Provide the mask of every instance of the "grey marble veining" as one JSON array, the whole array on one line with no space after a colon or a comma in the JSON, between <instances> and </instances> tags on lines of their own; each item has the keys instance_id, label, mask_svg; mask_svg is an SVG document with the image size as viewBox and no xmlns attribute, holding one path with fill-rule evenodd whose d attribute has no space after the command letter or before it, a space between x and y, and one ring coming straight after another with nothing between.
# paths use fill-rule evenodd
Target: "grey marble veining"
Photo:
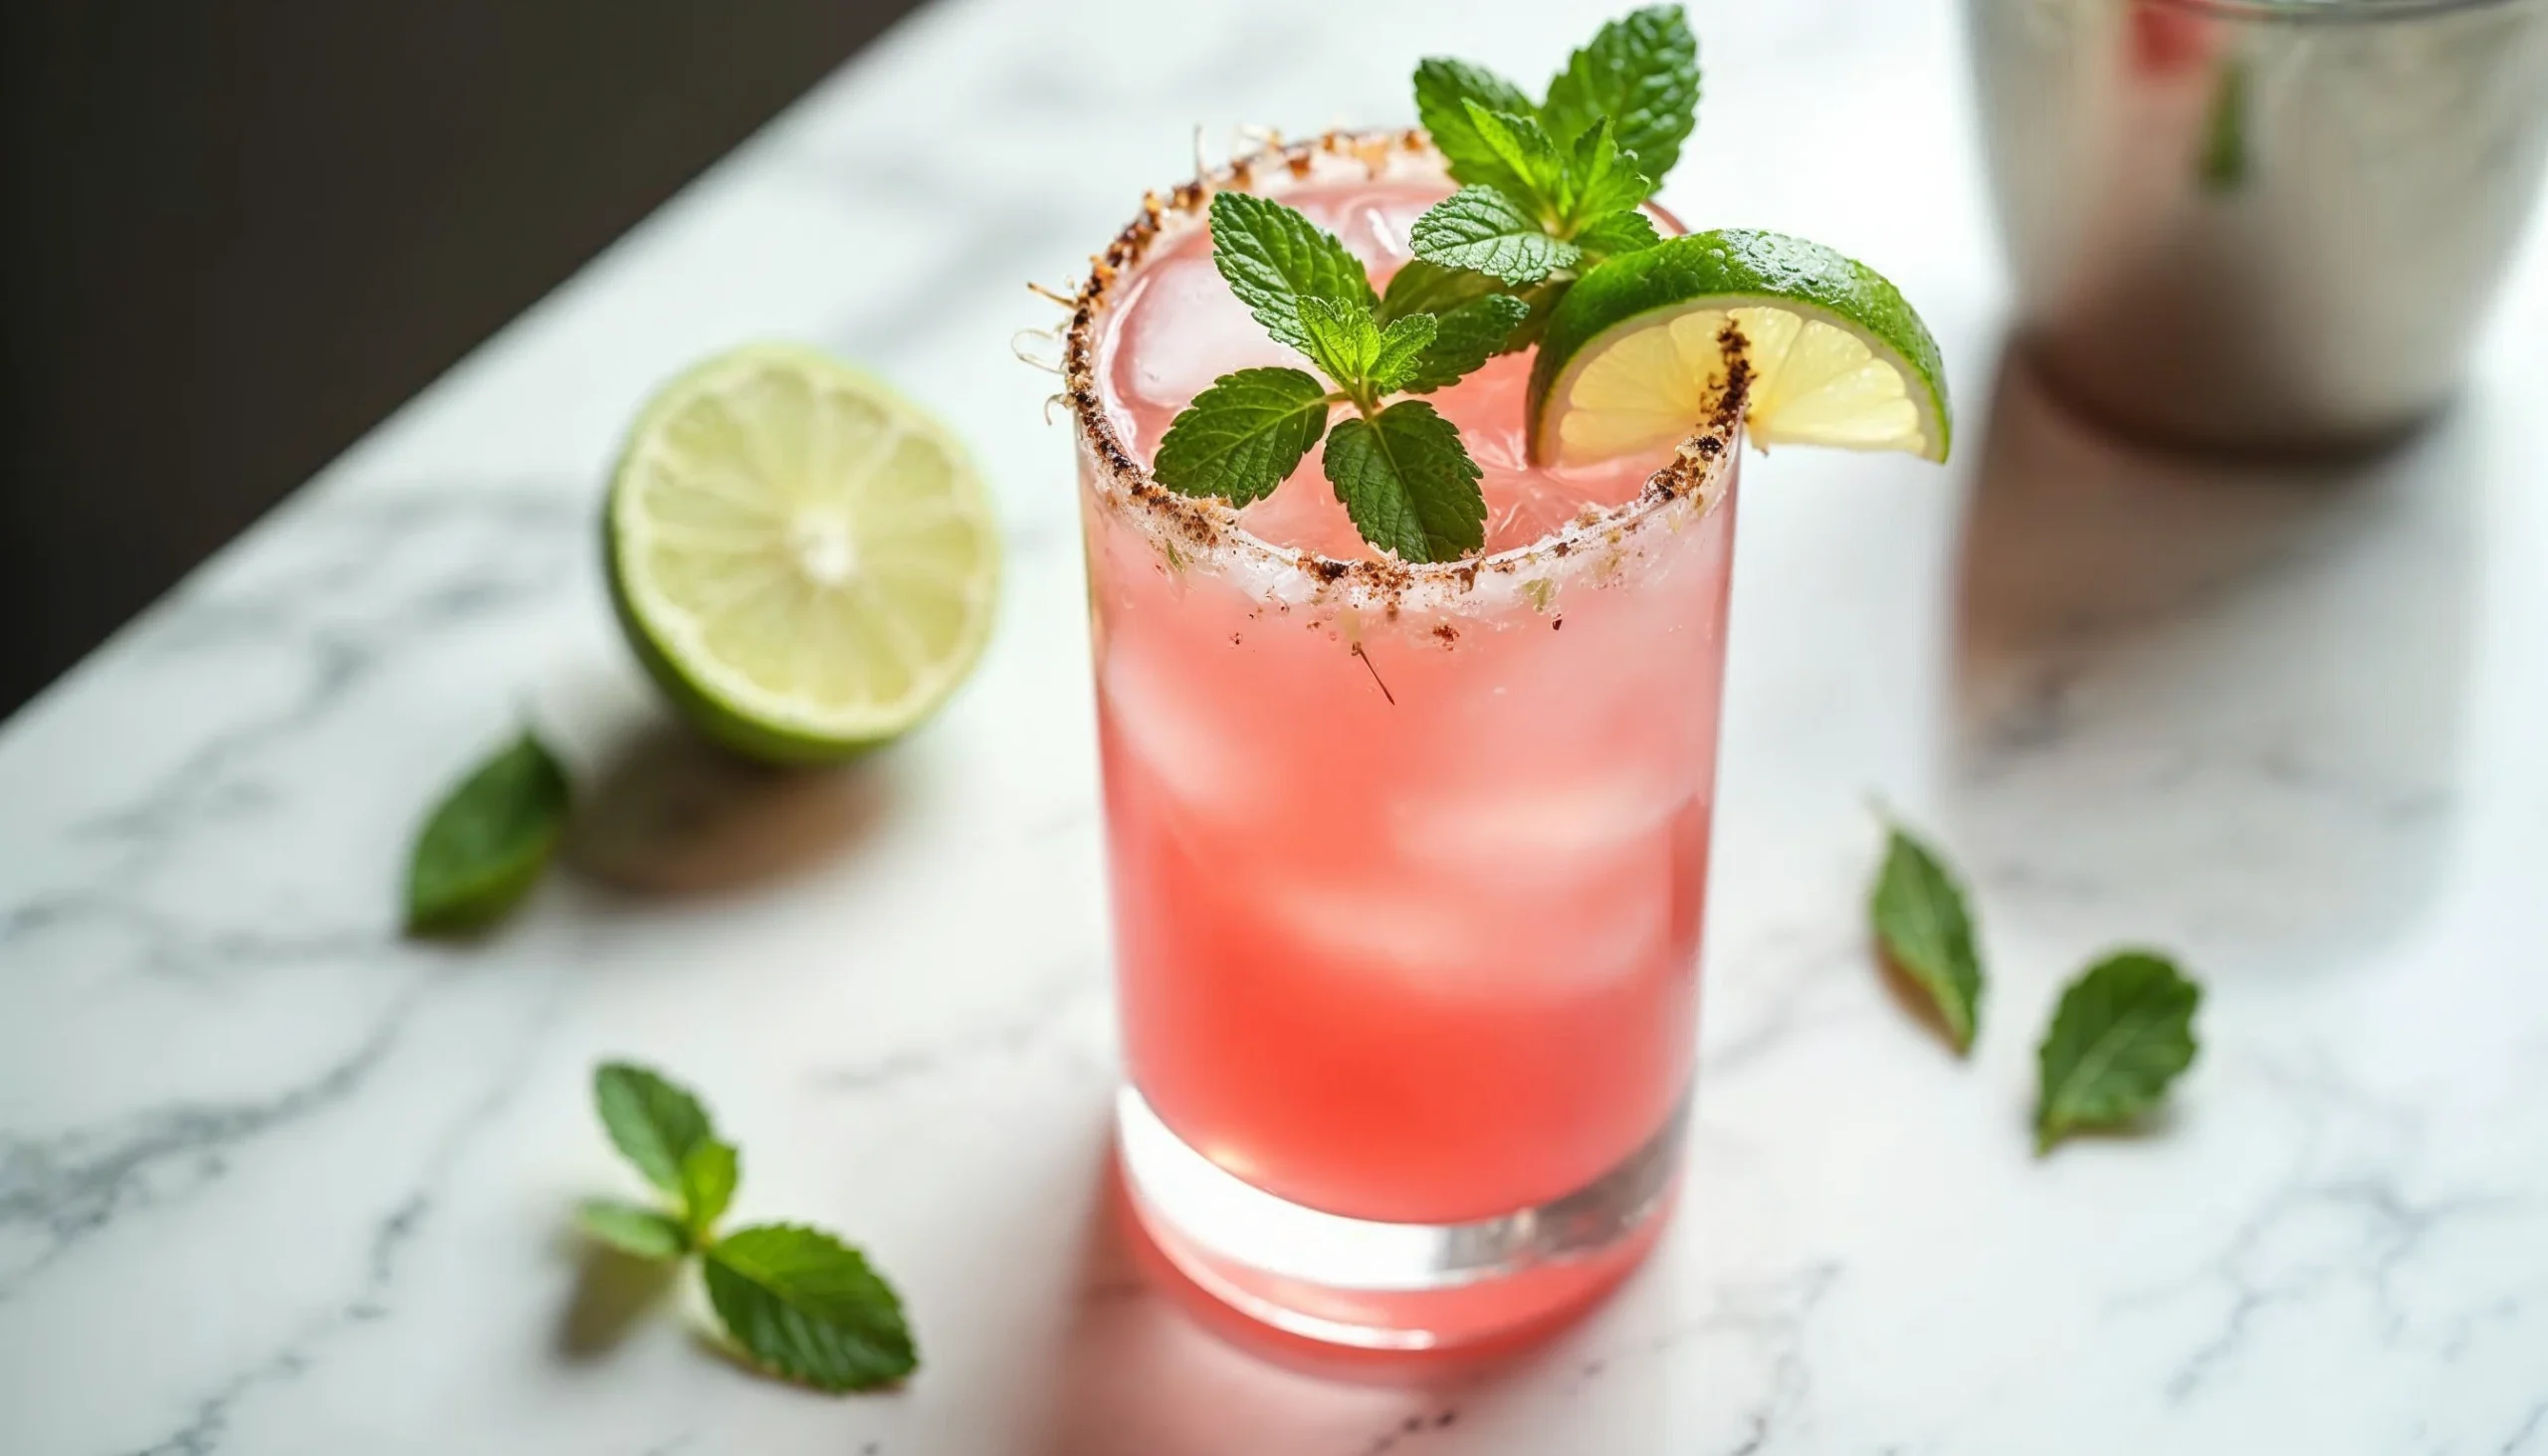
<instances>
[{"instance_id":1,"label":"grey marble veining","mask_svg":"<svg viewBox=\"0 0 2548 1456\"><path fill-rule=\"evenodd\" d=\"M1747 467L1690 1190L1655 1263L1594 1317L1508 1365L1374 1382L1293 1370L1221 1344L1149 1283L1110 1226L1100 1174L1114 1060L1069 448L1010 338L1053 319L1024 284L1064 285L1137 202L1237 126L1403 119L1412 58L1447 48L1536 76L1606 7L1261 6L955 0L923 11L400 413L0 732L0 1450L11 1456L415 1452L1391 1456L2175 1453L2548 1454L2548 509L2533 418L2548 389L2548 244L2530 247L2466 401L2400 453L2347 470L2230 470L2135 454L2074 426L2001 350L2006 304L1982 204L1951 5L1695 4L1709 75L1699 139L1665 199L1693 222L1782 226L1867 257L1905 286L1945 342L1965 420L1954 466L1784 451ZM1013 548L1003 624L979 676L939 723L848 775L789 782L736 767L671 731L627 663L600 592L592 520L618 432L651 385L710 348L775 333L861 357L955 420L983 457ZM926 1365L900 1393L836 1401L752 1378L698 1345L696 1290L632 1288L563 1233L574 1197L629 1188L589 1118L584 1078L602 1055L653 1059L702 1088L745 1150L743 1217L812 1217L865 1242L911 1298ZM562 872L503 934L455 947L398 938L395 882L415 816L450 775L529 717L564 744L590 805ZM2203 1058L2153 1133L2027 1154L2033 1040L2062 980L2104 946L2144 938L2176 948L2207 980ZM1945 1056L1870 969L1859 917L1877 842L1870 797L1933 829L1975 881L1994 981L1972 1062Z\"/></svg>"}]
</instances>

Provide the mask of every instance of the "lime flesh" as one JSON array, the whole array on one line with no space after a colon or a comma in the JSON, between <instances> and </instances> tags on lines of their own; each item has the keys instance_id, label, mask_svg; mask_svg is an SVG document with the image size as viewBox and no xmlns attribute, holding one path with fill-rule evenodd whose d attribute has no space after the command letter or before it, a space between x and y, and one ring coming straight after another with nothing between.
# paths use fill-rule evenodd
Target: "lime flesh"
<instances>
[{"instance_id":1,"label":"lime flesh","mask_svg":"<svg viewBox=\"0 0 2548 1456\"><path fill-rule=\"evenodd\" d=\"M1938 462L1947 456L1953 427L1939 351L1926 326L1896 289L1874 271L1822 246L1773 233L1727 230L1686 236L1606 262L1576 282L1553 312L1535 364L1531 392L1531 448L1537 464L1588 464L1628 454L1666 452L1712 414L1728 377L1726 339L1738 334L1752 375L1744 424L1756 445L1803 444L1907 452Z\"/></svg>"},{"instance_id":2,"label":"lime flesh","mask_svg":"<svg viewBox=\"0 0 2548 1456\"><path fill-rule=\"evenodd\" d=\"M881 382L812 348L756 343L705 361L663 388L634 424L614 476L603 524L613 605L641 662L704 732L747 754L779 762L835 761L907 731L937 709L966 676L985 643L995 608L1000 565L997 533L981 481L961 447L937 420Z\"/></svg>"}]
</instances>

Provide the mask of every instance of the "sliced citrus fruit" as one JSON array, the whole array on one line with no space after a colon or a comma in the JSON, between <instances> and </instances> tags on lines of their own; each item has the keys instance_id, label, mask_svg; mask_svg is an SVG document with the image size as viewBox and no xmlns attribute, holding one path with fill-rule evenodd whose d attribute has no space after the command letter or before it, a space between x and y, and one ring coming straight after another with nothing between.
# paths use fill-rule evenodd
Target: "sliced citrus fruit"
<instances>
[{"instance_id":1,"label":"sliced citrus fruit","mask_svg":"<svg viewBox=\"0 0 2548 1456\"><path fill-rule=\"evenodd\" d=\"M612 598L629 639L648 670L705 732L747 754L786 763L834 760L905 732L945 702L979 657L993 618L1000 567L997 533L982 483L959 443L932 416L878 380L808 347L756 343L705 361L663 388L632 426L606 503L605 535Z\"/></svg>"},{"instance_id":2,"label":"sliced citrus fruit","mask_svg":"<svg viewBox=\"0 0 2548 1456\"><path fill-rule=\"evenodd\" d=\"M1552 313L1532 376L1531 433L1534 459L1541 464L1586 464L1635 453L1669 451L1712 412L1727 375L1724 340L1730 323L1742 338L1752 374L1745 428L1757 445L1805 444L1908 452L1932 460L1946 459L1952 418L1937 344L1897 289L1870 269L1818 244L1774 233L1728 229L1686 236L1603 263L1576 282Z\"/></svg>"}]
</instances>

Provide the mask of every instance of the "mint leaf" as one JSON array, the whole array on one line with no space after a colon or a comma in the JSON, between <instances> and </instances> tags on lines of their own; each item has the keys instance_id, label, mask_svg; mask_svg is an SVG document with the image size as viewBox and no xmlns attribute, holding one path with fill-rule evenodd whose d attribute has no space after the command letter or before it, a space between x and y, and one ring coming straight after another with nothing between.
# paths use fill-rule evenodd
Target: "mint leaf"
<instances>
[{"instance_id":1,"label":"mint leaf","mask_svg":"<svg viewBox=\"0 0 2548 1456\"><path fill-rule=\"evenodd\" d=\"M1287 478L1326 431L1329 409L1326 385L1302 369L1268 367L1240 370L1220 377L1173 419L1159 448L1154 472L1160 483L1185 496L1217 497L1241 507L1268 495Z\"/></svg>"},{"instance_id":2,"label":"mint leaf","mask_svg":"<svg viewBox=\"0 0 2548 1456\"><path fill-rule=\"evenodd\" d=\"M1436 336L1418 360L1413 373L1397 387L1404 392L1421 393L1444 387L1473 371L1495 354L1527 347L1533 340L1532 315L1553 304L1563 285L1546 283L1517 292L1487 274L1446 267L1419 258L1408 261L1390 279L1378 313L1383 321L1416 312L1432 312L1438 319Z\"/></svg>"},{"instance_id":3,"label":"mint leaf","mask_svg":"<svg viewBox=\"0 0 2548 1456\"><path fill-rule=\"evenodd\" d=\"M1575 234L1574 242L1591 258L1603 259L1641 251L1663 241L1652 220L1642 211L1622 210L1595 217Z\"/></svg>"},{"instance_id":4,"label":"mint leaf","mask_svg":"<svg viewBox=\"0 0 2548 1456\"><path fill-rule=\"evenodd\" d=\"M2159 1102L2171 1082L2191 1064L2199 1050L2192 1024L2202 993L2166 956L2141 949L2113 953L2087 970L2065 990L2039 1052L2040 1087L2035 1119L2035 1146L2039 1155L2073 1131L2120 1126Z\"/></svg>"},{"instance_id":5,"label":"mint leaf","mask_svg":"<svg viewBox=\"0 0 2548 1456\"><path fill-rule=\"evenodd\" d=\"M1352 418L1338 423L1330 436L1324 462L1326 475L1364 539L1410 561L1450 561L1483 545L1484 502L1478 484L1482 473L1469 457L1454 426L1425 403L1402 400L1370 419Z\"/></svg>"},{"instance_id":6,"label":"mint leaf","mask_svg":"<svg viewBox=\"0 0 2548 1456\"><path fill-rule=\"evenodd\" d=\"M1503 291L1498 281L1477 273L1444 267L1416 257L1403 264L1387 283L1376 315L1383 323L1418 312L1442 315L1479 299Z\"/></svg>"},{"instance_id":7,"label":"mint leaf","mask_svg":"<svg viewBox=\"0 0 2548 1456\"><path fill-rule=\"evenodd\" d=\"M1216 193L1210 203L1212 254L1216 269L1272 337L1305 353L1309 344L1300 320L1300 303L1306 299L1369 306L1378 303L1362 264L1340 241L1297 211L1272 200L1234 191Z\"/></svg>"},{"instance_id":8,"label":"mint leaf","mask_svg":"<svg viewBox=\"0 0 2548 1456\"><path fill-rule=\"evenodd\" d=\"M1493 111L1530 115L1535 109L1529 98L1517 86L1482 68L1444 57L1423 60L1414 72L1413 87L1418 115L1454 179L1470 185L1505 185L1520 190L1520 179L1479 135L1466 110L1469 103Z\"/></svg>"},{"instance_id":9,"label":"mint leaf","mask_svg":"<svg viewBox=\"0 0 2548 1456\"><path fill-rule=\"evenodd\" d=\"M1441 267L1471 270L1509 284L1532 284L1581 259L1578 246L1548 236L1538 218L1510 196L1495 187L1467 186L1426 210L1411 228L1411 243L1418 260Z\"/></svg>"},{"instance_id":10,"label":"mint leaf","mask_svg":"<svg viewBox=\"0 0 2548 1456\"><path fill-rule=\"evenodd\" d=\"M1424 393L1443 388L1481 367L1492 355L1505 350L1515 332L1531 314L1531 307L1521 298L1507 294L1487 294L1438 315L1433 338L1391 388L1408 393ZM1484 275L1459 275L1484 281Z\"/></svg>"},{"instance_id":11,"label":"mint leaf","mask_svg":"<svg viewBox=\"0 0 2548 1456\"><path fill-rule=\"evenodd\" d=\"M705 1240L731 1204L740 1177L739 1150L732 1144L713 1139L694 1147L682 1162L680 1172L680 1196L686 1224L696 1237Z\"/></svg>"},{"instance_id":12,"label":"mint leaf","mask_svg":"<svg viewBox=\"0 0 2548 1456\"><path fill-rule=\"evenodd\" d=\"M1648 6L1603 26L1590 45L1574 53L1567 68L1552 81L1541 114L1552 136L1570 143L1605 116L1612 123L1617 145L1631 156L1640 172L1658 184L1677 162L1680 148L1693 129L1701 90L1696 43L1679 5Z\"/></svg>"},{"instance_id":13,"label":"mint leaf","mask_svg":"<svg viewBox=\"0 0 2548 1456\"><path fill-rule=\"evenodd\" d=\"M682 1223L655 1209L613 1199L588 1199L577 1206L577 1223L589 1237L622 1252L641 1259L664 1260L679 1258L690 1250L690 1238Z\"/></svg>"},{"instance_id":14,"label":"mint leaf","mask_svg":"<svg viewBox=\"0 0 2548 1456\"><path fill-rule=\"evenodd\" d=\"M1890 828L1887 854L1870 896L1870 917L1878 942L1887 959L1930 998L1960 1055L1970 1049L1976 1029L1983 977L1965 893L1935 853L1898 826Z\"/></svg>"},{"instance_id":15,"label":"mint leaf","mask_svg":"<svg viewBox=\"0 0 2548 1456\"><path fill-rule=\"evenodd\" d=\"M708 1113L690 1093L649 1070L632 1064L612 1062L597 1067L594 1079L595 1107L615 1146L658 1188L677 1197L684 1195L683 1166L696 1148L715 1140Z\"/></svg>"},{"instance_id":16,"label":"mint leaf","mask_svg":"<svg viewBox=\"0 0 2548 1456\"><path fill-rule=\"evenodd\" d=\"M1513 112L1488 108L1471 100L1462 104L1477 138L1521 185L1517 188L1489 182L1542 212L1552 211L1562 190L1567 160L1529 111Z\"/></svg>"},{"instance_id":17,"label":"mint leaf","mask_svg":"<svg viewBox=\"0 0 2548 1456\"><path fill-rule=\"evenodd\" d=\"M1348 308L1317 301L1305 301L1302 306L1303 324L1310 338L1312 358L1340 388L1364 404L1398 388L1412 373L1417 358L1434 339L1438 323L1430 313L1415 313L1393 319L1382 329L1370 308Z\"/></svg>"},{"instance_id":18,"label":"mint leaf","mask_svg":"<svg viewBox=\"0 0 2548 1456\"><path fill-rule=\"evenodd\" d=\"M1653 190L1653 184L1615 145L1607 118L1595 121L1573 146L1566 168L1562 211L1569 224L1580 224L1590 219L1637 207Z\"/></svg>"},{"instance_id":19,"label":"mint leaf","mask_svg":"<svg viewBox=\"0 0 2548 1456\"><path fill-rule=\"evenodd\" d=\"M1308 340L1307 354L1332 382L1349 393L1358 392L1380 351L1381 335L1372 308L1345 307L1322 300L1303 300L1299 308L1302 328Z\"/></svg>"},{"instance_id":20,"label":"mint leaf","mask_svg":"<svg viewBox=\"0 0 2548 1456\"><path fill-rule=\"evenodd\" d=\"M406 885L406 929L412 934L448 933L478 928L501 918L531 891L550 859L564 829L571 793L563 767L535 734L526 729L515 742L486 760L445 796L422 827L411 852Z\"/></svg>"},{"instance_id":21,"label":"mint leaf","mask_svg":"<svg viewBox=\"0 0 2548 1456\"><path fill-rule=\"evenodd\" d=\"M1420 360L1426 357L1438 334L1439 320L1430 313L1416 313L1391 321L1382 332L1380 346L1370 367L1369 381L1376 393L1384 394L1399 390L1417 374Z\"/></svg>"},{"instance_id":22,"label":"mint leaf","mask_svg":"<svg viewBox=\"0 0 2548 1456\"><path fill-rule=\"evenodd\" d=\"M830 1391L867 1389L901 1378L917 1367L917 1353L896 1292L870 1268L861 1252L814 1228L784 1224L747 1227L720 1240L705 1250L705 1278L711 1302L731 1337L754 1361L775 1372Z\"/></svg>"}]
</instances>

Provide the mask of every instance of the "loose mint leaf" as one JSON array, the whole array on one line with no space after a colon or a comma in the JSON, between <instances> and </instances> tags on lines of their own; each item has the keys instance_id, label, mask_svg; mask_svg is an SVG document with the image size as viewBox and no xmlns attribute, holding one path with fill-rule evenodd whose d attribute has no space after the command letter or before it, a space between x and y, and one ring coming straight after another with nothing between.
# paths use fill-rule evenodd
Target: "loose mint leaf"
<instances>
[{"instance_id":1,"label":"loose mint leaf","mask_svg":"<svg viewBox=\"0 0 2548 1456\"><path fill-rule=\"evenodd\" d=\"M1295 210L1272 200L1234 191L1215 193L1210 205L1213 258L1216 268L1270 336L1306 353L1308 344L1300 319L1300 302L1309 299L1369 307L1378 304L1362 264L1340 241Z\"/></svg>"},{"instance_id":2,"label":"loose mint leaf","mask_svg":"<svg viewBox=\"0 0 2548 1456\"><path fill-rule=\"evenodd\" d=\"M2119 1126L2159 1103L2170 1083L2191 1064L2199 1050L2192 1024L2202 993L2166 956L2148 950L2116 951L2087 970L2065 990L2039 1052L2040 1087L2034 1122L2038 1155L2074 1131Z\"/></svg>"},{"instance_id":3,"label":"loose mint leaf","mask_svg":"<svg viewBox=\"0 0 2548 1456\"><path fill-rule=\"evenodd\" d=\"M694 1147L682 1161L680 1175L680 1193L686 1223L695 1236L705 1241L731 1204L740 1177L739 1150L732 1144L713 1139Z\"/></svg>"},{"instance_id":4,"label":"loose mint leaf","mask_svg":"<svg viewBox=\"0 0 2548 1456\"><path fill-rule=\"evenodd\" d=\"M704 1108L690 1093L646 1068L615 1062L600 1065L595 1072L594 1093L597 1112L615 1145L656 1187L679 1198L684 1192L683 1167L696 1148L715 1140L713 1127Z\"/></svg>"},{"instance_id":5,"label":"loose mint leaf","mask_svg":"<svg viewBox=\"0 0 2548 1456\"><path fill-rule=\"evenodd\" d=\"M589 1199L578 1205L577 1222L586 1234L597 1241L637 1258L666 1261L683 1256L690 1247L689 1235L681 1222L655 1209L613 1199Z\"/></svg>"},{"instance_id":6,"label":"loose mint leaf","mask_svg":"<svg viewBox=\"0 0 2548 1456\"><path fill-rule=\"evenodd\" d=\"M1889 961L1930 998L1959 1053L1969 1052L1976 1030L1983 977L1966 897L1959 884L1933 851L1898 826L1891 828L1887 853L1870 898L1870 917L1879 945Z\"/></svg>"},{"instance_id":7,"label":"loose mint leaf","mask_svg":"<svg viewBox=\"0 0 2548 1456\"><path fill-rule=\"evenodd\" d=\"M1464 187L1421 214L1411 229L1411 245L1418 259L1445 268L1468 269L1510 284L1532 284L1581 259L1578 246L1548 236L1537 217L1509 195L1494 187Z\"/></svg>"},{"instance_id":8,"label":"loose mint leaf","mask_svg":"<svg viewBox=\"0 0 2548 1456\"><path fill-rule=\"evenodd\" d=\"M1326 431L1329 409L1326 385L1305 370L1267 366L1222 375L1171 422L1156 456L1155 475L1163 485L1187 496L1218 497L1237 507L1268 495L1290 475Z\"/></svg>"},{"instance_id":9,"label":"loose mint leaf","mask_svg":"<svg viewBox=\"0 0 2548 1456\"><path fill-rule=\"evenodd\" d=\"M1555 211L1565 182L1566 158L1528 111L1512 112L1488 108L1471 100L1463 104L1476 136L1522 185L1518 188L1503 188L1541 215Z\"/></svg>"},{"instance_id":10,"label":"loose mint leaf","mask_svg":"<svg viewBox=\"0 0 2548 1456\"><path fill-rule=\"evenodd\" d=\"M1701 90L1696 43L1679 4L1648 7L1604 25L1590 45L1574 54L1567 68L1552 81L1542 115L1549 133L1563 143L1571 143L1604 116L1611 122L1617 145L1632 157L1638 171L1659 184L1677 162L1680 148L1693 129Z\"/></svg>"},{"instance_id":11,"label":"loose mint leaf","mask_svg":"<svg viewBox=\"0 0 2548 1456\"><path fill-rule=\"evenodd\" d=\"M1653 190L1653 183L1615 146L1606 117L1594 122L1574 145L1566 168L1562 212L1571 223L1581 224L1587 220L1637 207Z\"/></svg>"},{"instance_id":12,"label":"loose mint leaf","mask_svg":"<svg viewBox=\"0 0 2548 1456\"><path fill-rule=\"evenodd\" d=\"M1437 338L1440 324L1436 316L1428 313L1414 313L1391 321L1381 333L1379 346L1369 367L1368 381L1377 394L1387 394L1405 388L1408 381L1418 376L1420 365Z\"/></svg>"},{"instance_id":13,"label":"loose mint leaf","mask_svg":"<svg viewBox=\"0 0 2548 1456\"><path fill-rule=\"evenodd\" d=\"M1578 232L1574 241L1590 258L1604 259L1641 251L1663 241L1652 220L1643 211L1621 210L1596 217Z\"/></svg>"},{"instance_id":14,"label":"loose mint leaf","mask_svg":"<svg viewBox=\"0 0 2548 1456\"><path fill-rule=\"evenodd\" d=\"M1478 484L1482 473L1469 457L1454 426L1425 403L1402 400L1370 419L1350 418L1336 425L1325 452L1325 473L1365 540L1410 561L1450 561L1483 545L1486 509Z\"/></svg>"},{"instance_id":15,"label":"loose mint leaf","mask_svg":"<svg viewBox=\"0 0 2548 1456\"><path fill-rule=\"evenodd\" d=\"M557 758L528 729L516 741L481 764L440 802L418 835L411 854L406 887L406 929L413 934L448 933L480 928L502 917L530 892L552 856L565 825L571 797L568 780Z\"/></svg>"},{"instance_id":16,"label":"loose mint leaf","mask_svg":"<svg viewBox=\"0 0 2548 1456\"><path fill-rule=\"evenodd\" d=\"M1368 377L1380 346L1381 334L1371 308L1346 307L1322 300L1303 300L1299 308L1300 321L1308 343L1307 351L1312 361L1340 388L1354 393Z\"/></svg>"},{"instance_id":17,"label":"loose mint leaf","mask_svg":"<svg viewBox=\"0 0 2548 1456\"><path fill-rule=\"evenodd\" d=\"M1471 185L1504 185L1521 191L1521 179L1478 134L1465 106L1472 103L1492 111L1529 115L1535 109L1529 98L1510 82L1482 68L1451 59L1435 58L1421 62L1414 73L1413 85L1418 115L1455 180Z\"/></svg>"},{"instance_id":18,"label":"loose mint leaf","mask_svg":"<svg viewBox=\"0 0 2548 1456\"><path fill-rule=\"evenodd\" d=\"M863 1390L897 1380L917 1368L917 1354L898 1295L868 1264L862 1253L819 1229L780 1224L748 1227L721 1239L706 1250L704 1274L711 1303L734 1342L762 1367L828 1391Z\"/></svg>"},{"instance_id":19,"label":"loose mint leaf","mask_svg":"<svg viewBox=\"0 0 2548 1456\"><path fill-rule=\"evenodd\" d=\"M1531 314L1531 307L1520 298L1509 294L1487 294L1439 315L1434 336L1394 388L1407 393L1426 393L1447 386L1482 366L1492 355L1505 350L1509 339ZM1456 275L1484 280L1484 274Z\"/></svg>"}]
</instances>

